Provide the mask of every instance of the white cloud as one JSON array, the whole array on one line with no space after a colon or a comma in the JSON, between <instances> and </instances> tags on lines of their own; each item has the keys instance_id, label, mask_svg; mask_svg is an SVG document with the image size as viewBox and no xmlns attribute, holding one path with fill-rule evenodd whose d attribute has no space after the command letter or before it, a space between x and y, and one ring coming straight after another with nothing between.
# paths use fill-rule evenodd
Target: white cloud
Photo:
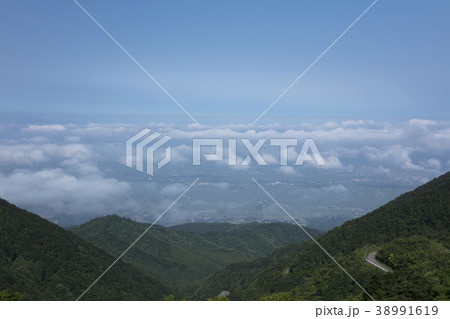
<instances>
[{"instance_id":1,"label":"white cloud","mask_svg":"<svg viewBox=\"0 0 450 319\"><path fill-rule=\"evenodd\" d=\"M322 190L323 190L327 192L346 193L348 192L347 188L344 185L340 184L336 184L338 185L334 185L323 187L322 186Z\"/></svg>"},{"instance_id":2,"label":"white cloud","mask_svg":"<svg viewBox=\"0 0 450 319\"><path fill-rule=\"evenodd\" d=\"M72 135L80 137L94 138L96 139L103 138L117 138L120 142L122 138L124 141L139 132L135 125L125 124L89 124L85 126L78 126L71 129Z\"/></svg>"},{"instance_id":3,"label":"white cloud","mask_svg":"<svg viewBox=\"0 0 450 319\"><path fill-rule=\"evenodd\" d=\"M171 161L174 163L183 163L192 162L192 146L189 146L185 144L175 146L171 148Z\"/></svg>"},{"instance_id":4,"label":"white cloud","mask_svg":"<svg viewBox=\"0 0 450 319\"><path fill-rule=\"evenodd\" d=\"M390 169L386 168L382 166L379 167L374 169L379 173L384 174L389 174L393 171Z\"/></svg>"},{"instance_id":5,"label":"white cloud","mask_svg":"<svg viewBox=\"0 0 450 319\"><path fill-rule=\"evenodd\" d=\"M394 166L401 169L422 170L424 167L414 164L410 156L412 149L408 147L404 147L400 145L394 145L385 150L373 152L367 154L368 159L375 163L384 165L385 166Z\"/></svg>"},{"instance_id":6,"label":"white cloud","mask_svg":"<svg viewBox=\"0 0 450 319\"><path fill-rule=\"evenodd\" d=\"M381 166L387 169L398 168L413 170L428 169L437 169L439 165L435 162L428 162L423 160L423 156L432 157L440 161L444 160L450 154L450 132L449 123L422 119L413 119L405 123L395 124L363 120L336 122L328 122L323 125L309 126L302 125L297 127L276 125L250 127L246 125L199 126L191 125L184 128L173 125L162 126L157 129L177 140L184 141L194 138L225 138L224 145L228 145L226 139L233 138L248 138L254 141L261 138L267 139L274 138L297 138L300 144L297 148L289 146L289 165L294 162L303 140L307 138L313 138L320 151L329 155L324 157L328 163L325 168L334 169L347 169L351 170L357 165L368 165L376 168ZM264 160L270 164L278 163L278 153L262 151ZM246 153L240 153L240 156L245 157ZM185 156L191 156L185 152Z\"/></svg>"},{"instance_id":7,"label":"white cloud","mask_svg":"<svg viewBox=\"0 0 450 319\"><path fill-rule=\"evenodd\" d=\"M343 169L360 164L366 159L365 163L374 167L417 169L438 169L439 165L436 161L426 162L431 158L444 163L450 152L450 130L449 123L422 119L412 119L406 123L394 125L390 123L358 120L354 121L332 122L314 126L303 124L296 127L276 124L251 127L247 125L234 124L218 126L197 125L177 126L173 124L153 123L149 128L171 136L172 158L173 164L192 162L191 138L224 138L225 154L226 155L227 138L248 138L254 141L260 138L296 138L299 142L298 147L289 147L288 164L293 165L303 140L307 138L313 138L320 151L329 155L324 157L327 162L326 168ZM80 156L93 156L92 149L96 149L99 144L113 141L117 150L131 136L142 129L135 124L112 124L64 125L60 124L27 126L21 131L38 132L37 136L26 138L24 144L17 140L3 140L3 145L0 145L0 165L16 165L15 168L25 165L50 162L54 158L58 158L62 161L74 156L81 161ZM268 152L263 148L261 153L268 164L277 164L279 160L278 149ZM116 156L115 162L124 158L124 151L107 151L110 156ZM60 140L56 140L55 131L66 131ZM70 154L70 148L76 148L75 145L84 145L79 149ZM243 158L248 154L238 150L238 156ZM82 139L84 144L78 143ZM235 168L242 168L238 164ZM62 152L65 146L66 153Z\"/></svg>"},{"instance_id":8,"label":"white cloud","mask_svg":"<svg viewBox=\"0 0 450 319\"><path fill-rule=\"evenodd\" d=\"M82 139L78 136L67 136L66 138L65 136L65 141L69 142L70 143L79 143L81 140Z\"/></svg>"},{"instance_id":9,"label":"white cloud","mask_svg":"<svg viewBox=\"0 0 450 319\"><path fill-rule=\"evenodd\" d=\"M64 125L58 124L53 124L51 125L30 125L22 130L24 132L28 132L37 133L35 132L42 133L61 132L66 130L66 128Z\"/></svg>"},{"instance_id":10,"label":"white cloud","mask_svg":"<svg viewBox=\"0 0 450 319\"><path fill-rule=\"evenodd\" d=\"M327 123L323 124L323 127L326 129L333 129L339 127L339 126L340 125L335 122L329 121L331 122L325 122Z\"/></svg>"},{"instance_id":11,"label":"white cloud","mask_svg":"<svg viewBox=\"0 0 450 319\"><path fill-rule=\"evenodd\" d=\"M280 163L279 159L277 159L273 156L269 154L262 154L261 156L265 161L268 165L276 164L280 164Z\"/></svg>"},{"instance_id":12,"label":"white cloud","mask_svg":"<svg viewBox=\"0 0 450 319\"><path fill-rule=\"evenodd\" d=\"M49 143L50 141L50 139L48 137L44 136L32 136L34 137L24 139L25 142L33 144L42 144Z\"/></svg>"},{"instance_id":13,"label":"white cloud","mask_svg":"<svg viewBox=\"0 0 450 319\"><path fill-rule=\"evenodd\" d=\"M324 168L333 169L339 169L343 168L343 166L338 157L334 156L330 156L324 159L326 166L325 164Z\"/></svg>"},{"instance_id":14,"label":"white cloud","mask_svg":"<svg viewBox=\"0 0 450 319\"><path fill-rule=\"evenodd\" d=\"M187 186L180 183L175 183L163 187L160 191L161 194L166 196L169 195L169 196L176 195L180 195L187 187Z\"/></svg>"},{"instance_id":15,"label":"white cloud","mask_svg":"<svg viewBox=\"0 0 450 319\"><path fill-rule=\"evenodd\" d=\"M348 121L343 121L342 124L343 127L359 127L363 126L368 122L366 122L362 120L356 120L358 121L350 120L346 120Z\"/></svg>"},{"instance_id":16,"label":"white cloud","mask_svg":"<svg viewBox=\"0 0 450 319\"><path fill-rule=\"evenodd\" d=\"M409 124L416 125L424 127L438 124L438 122L433 120L419 119L411 119L409 122Z\"/></svg>"},{"instance_id":17,"label":"white cloud","mask_svg":"<svg viewBox=\"0 0 450 319\"><path fill-rule=\"evenodd\" d=\"M61 167L65 168L66 171L77 175L78 175L84 176L101 173L100 172L97 166L92 163L78 160L79 159L74 158L70 158L65 160L60 163Z\"/></svg>"},{"instance_id":18,"label":"white cloud","mask_svg":"<svg viewBox=\"0 0 450 319\"><path fill-rule=\"evenodd\" d=\"M184 171L188 174L192 160L192 143L190 139L194 137L213 138L224 138L224 162L207 162L202 157L202 167L191 168L212 177L208 180L218 181L209 185L217 191L229 188L231 192L235 190L226 183L221 183L219 178L246 180L249 174L240 170L249 170L256 175L276 176L273 172L288 175L299 174L306 175L310 174L332 179L336 177L333 185L315 189L334 193L335 197L343 196L347 189L339 182L345 183L345 178L356 178L376 181L380 178L405 181L417 177L417 181L425 176L432 178L450 166L450 126L448 122L414 119L408 122L392 124L383 122L360 121L329 122L322 125L303 124L296 126L283 126L279 124L251 127L247 125L199 126L192 125L182 126L158 123L149 125L150 129L172 137L168 144L172 150L172 161L164 167L164 173L176 172L176 178L168 185L160 185L135 176L116 168L125 155L125 141L143 128L132 124L40 125L16 126L4 130L0 144L0 165L3 173L0 177L0 195L26 208L36 208L36 212L57 211L64 213L89 213L84 210L106 213L118 208L138 212L151 205L152 212L167 208L173 199L187 188ZM268 139L260 152L269 166L259 169L253 160L250 166L239 166L248 153L238 140L237 166L228 166L228 138L250 138L253 145L258 138ZM314 162L306 162L303 168L293 166L305 138L313 138L326 162L325 170L311 172L310 167L316 166ZM288 166L279 167L279 147L270 146L269 138L298 138L297 147L289 147ZM207 199L205 203L198 200L196 208L216 209ZM183 201L178 208L181 213L185 205L194 205ZM161 147L155 158L165 155ZM127 195L136 197L136 203L127 199ZM145 203L142 195L152 193ZM121 182L121 178L126 179L130 178L130 182ZM158 181L157 171L152 180ZM114 178L107 178L108 174L114 174ZM370 174L361 176L361 172Z\"/></svg>"},{"instance_id":19,"label":"white cloud","mask_svg":"<svg viewBox=\"0 0 450 319\"><path fill-rule=\"evenodd\" d=\"M8 175L0 174L0 197L4 198L18 205L40 213L79 214L105 213L109 209L126 196L130 189L128 183L109 178L105 178L100 175L90 175L83 177L78 177L68 174L61 169L48 169L34 172L27 170L18 170Z\"/></svg>"},{"instance_id":20,"label":"white cloud","mask_svg":"<svg viewBox=\"0 0 450 319\"><path fill-rule=\"evenodd\" d=\"M425 166L431 169L435 169L440 170L442 165L441 166L441 161L435 158L430 158L432 159L427 160Z\"/></svg>"},{"instance_id":21,"label":"white cloud","mask_svg":"<svg viewBox=\"0 0 450 319\"><path fill-rule=\"evenodd\" d=\"M30 165L38 163L48 162L54 160L71 158L75 158L79 160L85 160L91 158L92 152L88 146L81 144L64 144L60 145L56 144L17 144L15 145L0 145L0 165L13 165L16 169L20 165Z\"/></svg>"},{"instance_id":22,"label":"white cloud","mask_svg":"<svg viewBox=\"0 0 450 319\"><path fill-rule=\"evenodd\" d=\"M0 165L29 165L35 163L39 163L44 161L48 159L46 151L35 145L0 145Z\"/></svg>"},{"instance_id":23,"label":"white cloud","mask_svg":"<svg viewBox=\"0 0 450 319\"><path fill-rule=\"evenodd\" d=\"M290 175L291 176L296 175L298 174L292 166L280 166L278 170L282 173L286 175Z\"/></svg>"}]
</instances>

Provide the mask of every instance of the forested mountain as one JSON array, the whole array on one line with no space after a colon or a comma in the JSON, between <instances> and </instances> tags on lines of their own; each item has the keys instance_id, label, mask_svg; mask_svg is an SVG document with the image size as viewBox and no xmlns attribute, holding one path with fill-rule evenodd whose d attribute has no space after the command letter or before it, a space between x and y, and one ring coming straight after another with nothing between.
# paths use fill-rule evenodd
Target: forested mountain
<instances>
[{"instance_id":1,"label":"forested mountain","mask_svg":"<svg viewBox=\"0 0 450 319\"><path fill-rule=\"evenodd\" d=\"M36 215L21 209L0 198L0 300L12 300L16 299L35 300L74 300L114 261L113 257L73 234L54 224ZM170 293L162 284L138 271L128 264L119 261L95 286L84 296L82 300L161 300Z\"/></svg>"},{"instance_id":2,"label":"forested mountain","mask_svg":"<svg viewBox=\"0 0 450 319\"><path fill-rule=\"evenodd\" d=\"M199 233L205 239L220 246L247 254L252 257L263 257L283 246L296 243L300 243L311 239L296 225L281 222L269 223L263 223L253 222L244 224L212 223L190 223L170 227L177 230L186 230L192 232ZM315 237L321 233L314 229L306 228L311 235Z\"/></svg>"},{"instance_id":3,"label":"forested mountain","mask_svg":"<svg viewBox=\"0 0 450 319\"><path fill-rule=\"evenodd\" d=\"M374 299L387 300L429 300L450 299L449 265L450 191L450 172L410 192L402 195L385 205L366 215L354 220L349 221L319 237L318 241L367 291ZM306 244L283 248L270 256L251 262L231 265L213 275L203 282L194 297L200 299L215 297L220 290L229 290L231 299L256 299L363 300L371 299L314 243L310 242ZM369 252L379 250L378 257L395 271L387 273L367 263L364 258Z\"/></svg>"},{"instance_id":4,"label":"forested mountain","mask_svg":"<svg viewBox=\"0 0 450 319\"><path fill-rule=\"evenodd\" d=\"M320 236L318 231L307 229L331 256L367 291L364 291L295 225L280 223L219 224L193 223L169 227L155 226L82 298L88 300L160 300L174 293L179 298L201 300L217 298L219 292L227 290L231 300L371 300L450 300L449 252L450 242L450 172L361 217L347 222ZM75 300L149 225L113 215L95 219L68 231L37 216L0 199L0 300ZM368 263L364 257L375 252L378 260L393 271L386 272Z\"/></svg>"},{"instance_id":5,"label":"forested mountain","mask_svg":"<svg viewBox=\"0 0 450 319\"><path fill-rule=\"evenodd\" d=\"M193 223L166 228L155 224L122 259L145 273L157 278L170 287L171 291L185 296L198 286L198 280L202 279L229 264L245 261L249 261L264 256L285 245L303 242L310 239L296 226L285 223L278 223L264 224L254 223L237 225L233 224L223 224ZM92 220L84 224L70 229L74 233L114 256L120 255L150 224L136 222L113 214ZM314 235L318 235L319 231L309 230Z\"/></svg>"}]
</instances>

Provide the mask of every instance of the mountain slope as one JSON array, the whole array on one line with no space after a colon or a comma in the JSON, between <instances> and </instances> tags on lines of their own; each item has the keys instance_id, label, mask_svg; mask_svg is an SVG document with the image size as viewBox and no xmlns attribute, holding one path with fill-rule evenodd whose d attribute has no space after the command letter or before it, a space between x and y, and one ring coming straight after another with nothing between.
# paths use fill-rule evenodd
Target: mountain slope
<instances>
[{"instance_id":1,"label":"mountain slope","mask_svg":"<svg viewBox=\"0 0 450 319\"><path fill-rule=\"evenodd\" d=\"M448 259L450 216L450 172L410 192L402 195L387 204L364 216L345 223L321 236L316 240L376 299L450 299L450 292L448 288L448 264L442 261ZM370 299L334 262L330 260L316 244L311 242L301 247L296 246L290 247L289 258L279 258L275 252L272 259L261 259L253 262L228 266L205 281L196 293L196 298L214 297L220 290L230 290L230 299L259 299L284 292L289 297L313 300L337 300ZM409 241L411 236L420 236L429 242L430 247L448 247L444 249L433 249L440 255L423 257L423 263L436 264L436 260L440 261L439 267L429 268L414 267L413 263L404 269L398 269L392 273L386 273L366 263L363 257L371 251L380 250L381 256L394 249L400 249L394 244L397 239ZM412 241L418 246L423 245L416 241ZM404 250L403 255L409 255Z\"/></svg>"},{"instance_id":2,"label":"mountain slope","mask_svg":"<svg viewBox=\"0 0 450 319\"><path fill-rule=\"evenodd\" d=\"M215 223L191 223L174 226L170 228L180 230L186 230L200 234L202 238L207 240L220 246L247 254L253 257L262 257L267 255L279 248L286 245L303 242L310 239L295 225L281 222L269 223L263 223L251 222L253 223L239 224ZM315 237L319 235L319 231L307 228L311 235Z\"/></svg>"},{"instance_id":3,"label":"mountain slope","mask_svg":"<svg viewBox=\"0 0 450 319\"><path fill-rule=\"evenodd\" d=\"M251 223L242 225L222 224L193 224L168 228L155 225L122 259L145 273L158 278L172 289L185 294L197 286L197 281L229 264L234 263L253 260L258 257L264 256L278 248L291 243L299 243L310 239L294 225L284 223L266 224ZM93 219L85 224L69 229L74 233L116 257L150 225L137 222L114 215ZM312 234L317 235L317 231L311 230Z\"/></svg>"},{"instance_id":4,"label":"mountain slope","mask_svg":"<svg viewBox=\"0 0 450 319\"><path fill-rule=\"evenodd\" d=\"M219 223L196 222L187 223L168 227L175 230L180 230L187 231L200 234L204 233L217 232L225 232L237 229L241 227L246 224Z\"/></svg>"},{"instance_id":5,"label":"mountain slope","mask_svg":"<svg viewBox=\"0 0 450 319\"><path fill-rule=\"evenodd\" d=\"M22 294L25 300L74 300L115 260L111 256L60 227L47 221L36 215L20 209L0 198L0 291L10 291ZM83 298L83 300L160 300L170 293L163 285L141 273L129 265L119 261L110 270Z\"/></svg>"},{"instance_id":6,"label":"mountain slope","mask_svg":"<svg viewBox=\"0 0 450 319\"><path fill-rule=\"evenodd\" d=\"M448 249L440 243L421 236L414 236L406 238L398 238L391 242L383 246L381 250L377 253L377 258L386 265L390 267L394 272L391 276L380 276L373 279L367 286L373 293L386 299L397 299L396 296L401 296L405 299L426 299L445 300L450 298L450 278L449 274L450 266L450 253ZM390 289L385 291L380 291L380 287L390 287Z\"/></svg>"}]
</instances>

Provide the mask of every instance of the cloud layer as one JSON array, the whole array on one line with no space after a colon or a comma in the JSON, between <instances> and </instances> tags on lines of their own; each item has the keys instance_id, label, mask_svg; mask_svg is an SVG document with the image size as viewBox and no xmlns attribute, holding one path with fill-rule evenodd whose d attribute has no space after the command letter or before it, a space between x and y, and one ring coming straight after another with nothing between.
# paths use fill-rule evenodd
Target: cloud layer
<instances>
[{"instance_id":1,"label":"cloud layer","mask_svg":"<svg viewBox=\"0 0 450 319\"><path fill-rule=\"evenodd\" d=\"M0 196L17 204L46 216L94 216L117 212L139 216L152 216L165 209L185 188L196 177L200 175L203 189L212 193L203 199L201 193L175 208L174 212L196 214L200 211L248 209L244 195L238 204L232 201L240 196L242 192L232 193L237 189L245 190L250 177L257 177L268 182L310 183L320 185L325 179L330 182L315 189L328 193L327 197L336 201L351 197L351 182L365 180L387 180L406 186L407 181L424 182L450 169L450 123L420 119L413 119L405 123L395 124L384 122L358 121L329 122L318 125L303 123L296 126L284 126L276 124L253 127L245 125L232 125L215 127L190 125L182 127L170 124L152 123L146 127L171 137L172 161L149 182L146 175L125 167L125 141L142 129L132 124L90 124L84 125L51 123L43 125L21 125L5 123L1 125L0 154ZM301 146L288 148L288 166L279 167L279 147L270 146L268 141L260 151L268 167L254 167L254 159L248 167L228 166L226 162L211 162L201 167L192 167L192 138L224 138L224 153L228 154L228 139L238 139L238 163L242 162L248 154L239 139L247 138L254 143L259 139L286 138L298 139L299 143L308 138L313 138L326 162L325 167L318 167L312 162L300 168L293 165ZM222 199L214 194L230 193L230 199ZM304 194L303 199L312 197Z\"/></svg>"}]
</instances>

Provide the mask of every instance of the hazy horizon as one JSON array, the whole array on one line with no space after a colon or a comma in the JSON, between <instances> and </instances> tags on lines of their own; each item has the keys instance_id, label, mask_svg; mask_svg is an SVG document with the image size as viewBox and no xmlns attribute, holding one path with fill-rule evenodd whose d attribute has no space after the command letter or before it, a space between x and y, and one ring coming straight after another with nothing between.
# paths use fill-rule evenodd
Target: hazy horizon
<instances>
[{"instance_id":1,"label":"hazy horizon","mask_svg":"<svg viewBox=\"0 0 450 319\"><path fill-rule=\"evenodd\" d=\"M178 3L174 6L164 1L107 3L100 1L75 1L15 2L0 3L0 37L2 41L0 62L0 196L61 225L79 224L93 217L116 214L147 222L153 221L198 177L198 182L159 223L167 225L189 221L228 221L233 222L283 220L287 218L251 179L258 181L300 221L316 218L353 218L370 211L450 169L449 59L450 44L448 40L450 2L438 1L431 5L422 1L380 1L356 21L373 1L275 2ZM300 149L290 149L289 165L280 167L276 151L265 146L260 150L268 166L229 167L221 161L192 167L192 137L252 140L278 138L313 139L327 164L322 168L308 162L302 166L291 165ZM172 160L151 177L125 166L125 141L145 127L171 137ZM280 98L276 100L305 70L309 71ZM275 105L262 116L262 112L275 100ZM248 154L240 152L239 162Z\"/></svg>"}]
</instances>

